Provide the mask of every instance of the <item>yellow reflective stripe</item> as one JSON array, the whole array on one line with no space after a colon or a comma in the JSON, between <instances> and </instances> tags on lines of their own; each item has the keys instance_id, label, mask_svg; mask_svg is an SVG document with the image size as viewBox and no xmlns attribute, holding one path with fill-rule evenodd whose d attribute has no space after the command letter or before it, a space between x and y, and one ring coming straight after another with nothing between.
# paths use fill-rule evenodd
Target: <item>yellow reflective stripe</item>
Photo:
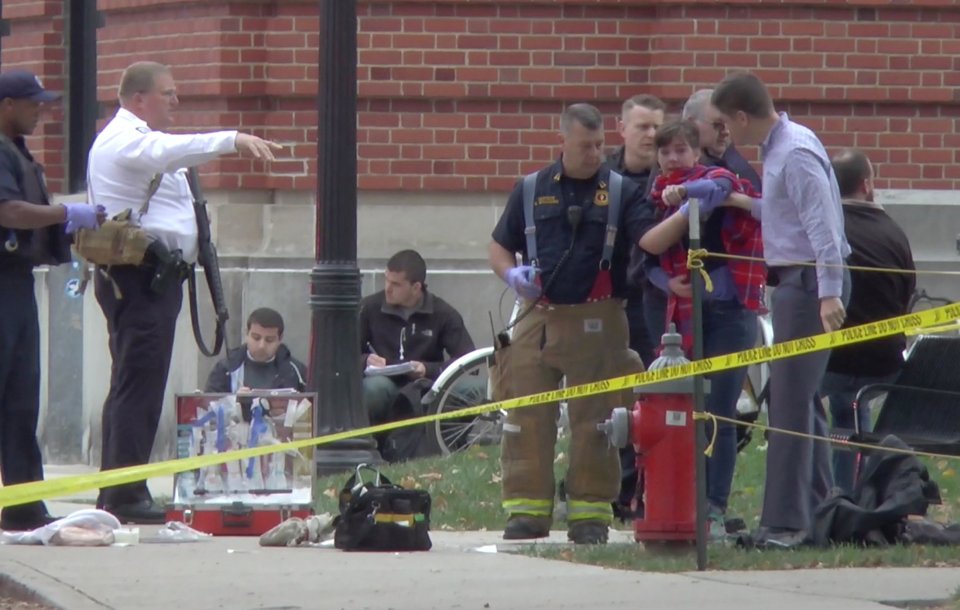
<instances>
[{"instance_id":1,"label":"yellow reflective stripe","mask_svg":"<svg viewBox=\"0 0 960 610\"><path fill-rule=\"evenodd\" d=\"M570 500L567 505L567 521L596 520L607 522L612 522L613 518L612 505L608 502L590 502Z\"/></svg>"},{"instance_id":2,"label":"yellow reflective stripe","mask_svg":"<svg viewBox=\"0 0 960 610\"><path fill-rule=\"evenodd\" d=\"M512 514L524 514L536 516L551 516L553 508L552 504L552 500L526 499L507 499L502 502L502 506L507 513Z\"/></svg>"},{"instance_id":3,"label":"yellow reflective stripe","mask_svg":"<svg viewBox=\"0 0 960 610\"><path fill-rule=\"evenodd\" d=\"M412 526L416 522L425 521L425 515L421 513L411 514L376 513L374 516L374 521L378 523L386 523L390 522L408 526Z\"/></svg>"}]
</instances>

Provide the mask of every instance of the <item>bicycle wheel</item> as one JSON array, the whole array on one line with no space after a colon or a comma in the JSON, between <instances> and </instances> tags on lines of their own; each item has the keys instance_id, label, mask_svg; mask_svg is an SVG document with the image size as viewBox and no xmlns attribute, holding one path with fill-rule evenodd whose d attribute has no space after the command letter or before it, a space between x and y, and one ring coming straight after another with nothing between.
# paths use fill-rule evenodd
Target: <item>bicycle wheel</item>
<instances>
[{"instance_id":1,"label":"bicycle wheel","mask_svg":"<svg viewBox=\"0 0 960 610\"><path fill-rule=\"evenodd\" d=\"M448 455L461 451L478 444L499 444L502 433L503 414L500 410L480 415L438 420L431 425L431 430L442 453ZM430 410L431 414L447 413L491 402L490 374L489 369L491 356L484 356L464 366L443 386Z\"/></svg>"}]
</instances>

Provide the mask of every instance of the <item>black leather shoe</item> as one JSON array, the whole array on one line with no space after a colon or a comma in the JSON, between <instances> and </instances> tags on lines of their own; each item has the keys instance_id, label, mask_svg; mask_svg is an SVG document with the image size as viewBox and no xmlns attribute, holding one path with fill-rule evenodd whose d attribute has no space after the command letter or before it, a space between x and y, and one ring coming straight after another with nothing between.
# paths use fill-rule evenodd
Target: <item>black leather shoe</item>
<instances>
[{"instance_id":1,"label":"black leather shoe","mask_svg":"<svg viewBox=\"0 0 960 610\"><path fill-rule=\"evenodd\" d=\"M128 524L162 524L166 522L166 513L164 509L151 500L145 500L138 502L113 506L105 506L104 509L114 515L121 523Z\"/></svg>"},{"instance_id":2,"label":"black leather shoe","mask_svg":"<svg viewBox=\"0 0 960 610\"><path fill-rule=\"evenodd\" d=\"M59 518L46 513L35 515L36 516L11 518L6 516L0 517L0 530L7 531L30 531L44 526L57 520Z\"/></svg>"},{"instance_id":3,"label":"black leather shoe","mask_svg":"<svg viewBox=\"0 0 960 610\"><path fill-rule=\"evenodd\" d=\"M509 518L504 531L503 538L506 540L515 540L532 539L548 537L550 533L551 520L547 517L541 517L529 515L516 515Z\"/></svg>"}]
</instances>

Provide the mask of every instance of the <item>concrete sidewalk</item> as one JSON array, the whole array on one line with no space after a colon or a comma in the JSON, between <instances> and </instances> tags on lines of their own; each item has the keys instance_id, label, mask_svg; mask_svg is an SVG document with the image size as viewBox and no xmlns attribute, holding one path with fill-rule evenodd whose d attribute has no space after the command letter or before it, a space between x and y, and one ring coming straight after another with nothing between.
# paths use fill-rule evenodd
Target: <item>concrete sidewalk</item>
<instances>
[{"instance_id":1,"label":"concrete sidewalk","mask_svg":"<svg viewBox=\"0 0 960 610\"><path fill-rule=\"evenodd\" d=\"M41 600L66 610L140 609L147 610L226 608L286 610L305 609L516 609L669 608L681 610L764 610L775 607L779 610L880 610L883 603L940 600L952 597L960 583L960 568L938 568L810 570L771 572L715 572L672 574L630 572L525 557L507 552L512 545L501 541L499 532L437 532L431 534L435 548L425 553L346 553L330 547L261 548L256 538L221 537L187 543L144 543L128 547L86 548L0 546L0 574L23 585ZM545 544L565 543L565 532L557 531ZM149 538L157 527L141 527L141 538ZM619 532L616 541L629 541L629 532Z\"/></svg>"},{"instance_id":2,"label":"concrete sidewalk","mask_svg":"<svg viewBox=\"0 0 960 610\"><path fill-rule=\"evenodd\" d=\"M960 585L960 568L906 568L685 573L673 574L632 572L530 558L508 553L513 544L500 540L500 532L434 532L430 533L435 547L427 553L344 553L329 546L296 548L260 548L257 538L219 537L191 543L143 543L126 547L91 548L0 546L0 577L22 584L41 600L66 610L140 609L145 610L228 608L232 610L263 609L484 609L593 609L674 608L680 610L765 610L774 607L778 610L878 610L890 603L942 600L951 597ZM91 504L94 492L47 503L54 514L63 515ZM83 467L47 467L50 477L89 471ZM158 480L150 486L156 495L170 494L170 479ZM556 531L544 544L566 543L564 531ZM611 542L630 542L630 532L612 532ZM141 539L150 538L158 528L140 526Z\"/></svg>"}]
</instances>

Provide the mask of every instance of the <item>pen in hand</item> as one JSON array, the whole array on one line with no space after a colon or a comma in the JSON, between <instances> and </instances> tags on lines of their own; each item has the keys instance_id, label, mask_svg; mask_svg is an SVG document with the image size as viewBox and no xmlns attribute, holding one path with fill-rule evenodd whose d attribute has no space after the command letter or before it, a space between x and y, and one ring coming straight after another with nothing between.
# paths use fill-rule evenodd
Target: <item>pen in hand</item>
<instances>
[{"instance_id":1,"label":"pen in hand","mask_svg":"<svg viewBox=\"0 0 960 610\"><path fill-rule=\"evenodd\" d=\"M381 367L386 365L386 360L378 354L369 341L366 344L366 349L368 350L368 354L366 362L368 366Z\"/></svg>"}]
</instances>

